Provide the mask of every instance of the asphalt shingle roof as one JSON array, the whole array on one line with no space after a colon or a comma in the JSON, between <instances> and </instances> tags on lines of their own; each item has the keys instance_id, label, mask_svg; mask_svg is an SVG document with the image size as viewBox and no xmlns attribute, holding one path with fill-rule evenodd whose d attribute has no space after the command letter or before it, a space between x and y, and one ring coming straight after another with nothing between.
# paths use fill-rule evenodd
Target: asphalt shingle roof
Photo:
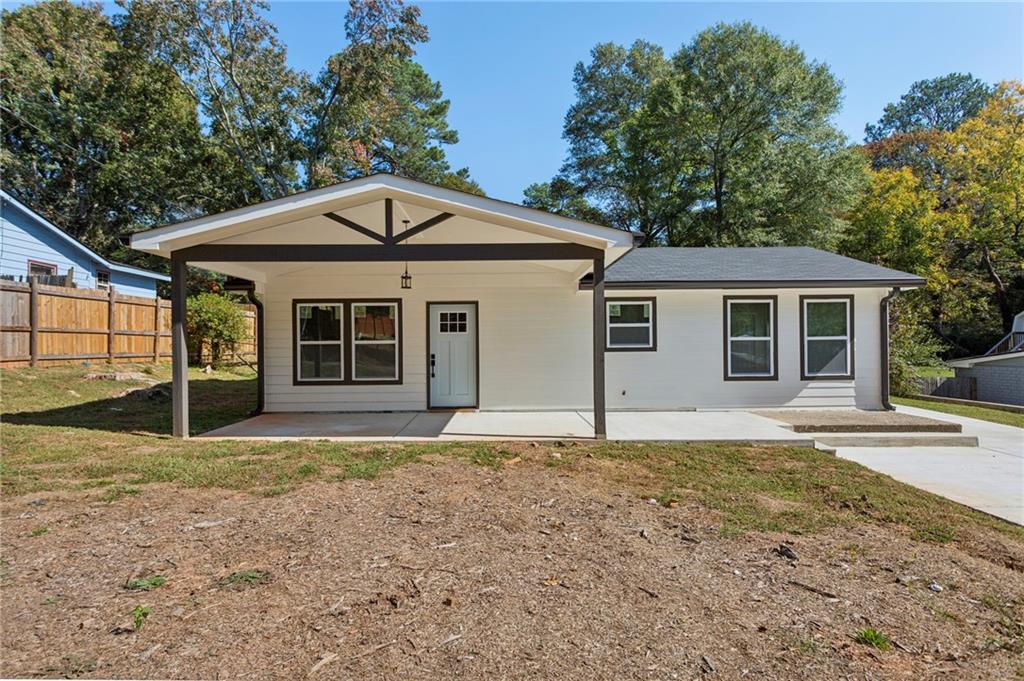
<instances>
[{"instance_id":1,"label":"asphalt shingle roof","mask_svg":"<svg viewBox=\"0 0 1024 681\"><path fill-rule=\"evenodd\" d=\"M755 247L709 248L652 247L634 249L606 268L605 284L620 287L628 283L649 287L663 285L667 288L708 288L719 284L728 287L753 287L835 285L844 283L863 286L915 286L924 284L923 279L915 275L883 267L809 247Z\"/></svg>"}]
</instances>

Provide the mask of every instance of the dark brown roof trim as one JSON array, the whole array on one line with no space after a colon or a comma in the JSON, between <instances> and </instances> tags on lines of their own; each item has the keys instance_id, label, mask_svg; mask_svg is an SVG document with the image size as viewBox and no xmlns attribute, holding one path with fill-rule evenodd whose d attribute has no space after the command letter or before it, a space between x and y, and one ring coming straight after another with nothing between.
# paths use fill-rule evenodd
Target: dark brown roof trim
<instances>
[{"instance_id":1,"label":"dark brown roof trim","mask_svg":"<svg viewBox=\"0 0 1024 681\"><path fill-rule=\"evenodd\" d=\"M605 282L605 288L610 289L653 290L690 289L758 289L781 288L875 288L917 286L924 285L926 280L919 278L909 278L898 280L885 279L875 280L852 279L844 280L742 280L670 281ZM580 279L579 290L588 290L593 288L592 281Z\"/></svg>"}]
</instances>

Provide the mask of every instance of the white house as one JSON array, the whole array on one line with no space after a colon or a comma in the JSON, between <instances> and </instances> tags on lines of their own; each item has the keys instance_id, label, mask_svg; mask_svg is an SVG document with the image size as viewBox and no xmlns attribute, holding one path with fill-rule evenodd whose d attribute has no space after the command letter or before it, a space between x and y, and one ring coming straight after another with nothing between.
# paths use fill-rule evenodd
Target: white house
<instances>
[{"instance_id":1,"label":"white house","mask_svg":"<svg viewBox=\"0 0 1024 681\"><path fill-rule=\"evenodd\" d=\"M887 406L887 299L898 289L922 285L919 277L808 248L635 248L631 233L390 175L376 175L134 235L132 247L171 258L175 327L175 434L187 435L187 387L183 330L186 263L249 280L262 301L261 407L268 412L417 411L431 409L529 410L594 409L595 436L605 435L605 410L838 406L879 409Z\"/></svg>"}]
</instances>

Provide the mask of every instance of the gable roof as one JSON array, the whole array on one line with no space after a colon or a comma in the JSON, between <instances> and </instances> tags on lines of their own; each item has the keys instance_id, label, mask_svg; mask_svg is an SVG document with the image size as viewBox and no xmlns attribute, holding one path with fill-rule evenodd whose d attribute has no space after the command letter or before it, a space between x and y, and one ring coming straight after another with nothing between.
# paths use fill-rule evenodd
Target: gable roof
<instances>
[{"instance_id":1,"label":"gable roof","mask_svg":"<svg viewBox=\"0 0 1024 681\"><path fill-rule=\"evenodd\" d=\"M268 227L341 210L388 197L479 220L538 234L597 247L632 247L633 238L630 232L586 222L513 203L476 195L386 173L379 173L321 188L298 193L244 207L161 227L132 235L131 244L133 248L167 256L170 251Z\"/></svg>"},{"instance_id":2,"label":"gable roof","mask_svg":"<svg viewBox=\"0 0 1024 681\"><path fill-rule=\"evenodd\" d=\"M609 266L605 275L606 288L723 288L902 287L912 288L923 285L926 281L919 276L808 247L736 247L720 248L653 247L634 249ZM580 284L585 287L593 283Z\"/></svg>"},{"instance_id":3,"label":"gable roof","mask_svg":"<svg viewBox=\"0 0 1024 681\"><path fill-rule=\"evenodd\" d=\"M97 253L69 235L51 222L16 199L4 190L0 189L0 204L8 204L28 217L40 227L51 233L72 250L99 264L102 268L110 271L146 277L161 281L171 281L169 276L141 268L112 261Z\"/></svg>"}]
</instances>

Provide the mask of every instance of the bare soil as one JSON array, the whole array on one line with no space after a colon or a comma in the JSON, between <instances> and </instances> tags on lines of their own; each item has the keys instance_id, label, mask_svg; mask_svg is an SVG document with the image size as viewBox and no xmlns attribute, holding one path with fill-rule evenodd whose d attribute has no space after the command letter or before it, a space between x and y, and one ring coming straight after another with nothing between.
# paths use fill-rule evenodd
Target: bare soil
<instances>
[{"instance_id":1,"label":"bare soil","mask_svg":"<svg viewBox=\"0 0 1024 681\"><path fill-rule=\"evenodd\" d=\"M1010 678L1020 672L1024 589L1021 562L987 557L976 547L990 545L994 556L1020 556L1024 549L1012 538L980 528L969 553L958 545L915 542L905 529L866 524L801 536L759 533L726 537L715 514L685 497L667 507L651 504L599 473L608 462L586 460L578 466L551 468L525 460L492 468L442 459L402 467L379 479L309 484L277 497L155 484L110 504L91 501L80 491L29 495L1 500L3 561L0 677L342 679L509 678L653 679ZM887 652L853 641L854 633L869 626L889 635L895 647ZM151 591L130 591L125 581L156 574L168 581ZM140 629L134 630L132 610L142 604L150 609ZM761 495L766 508L788 502Z\"/></svg>"}]
</instances>

